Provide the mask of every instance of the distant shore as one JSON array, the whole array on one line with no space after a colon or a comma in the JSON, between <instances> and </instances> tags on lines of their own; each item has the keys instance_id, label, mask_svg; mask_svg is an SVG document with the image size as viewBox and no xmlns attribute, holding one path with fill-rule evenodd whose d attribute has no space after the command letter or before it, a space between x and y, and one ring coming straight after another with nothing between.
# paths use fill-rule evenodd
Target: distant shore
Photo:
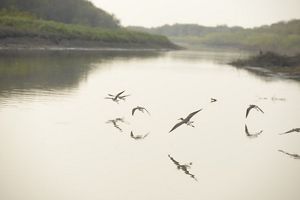
<instances>
[{"instance_id":1,"label":"distant shore","mask_svg":"<svg viewBox=\"0 0 300 200\"><path fill-rule=\"evenodd\" d=\"M260 54L255 56L250 57L246 59L239 59L234 61L228 64L238 67L240 67L245 68L251 71L271 76L276 76L300 80L300 55L289 56L283 55L278 54L273 52L260 52Z\"/></svg>"}]
</instances>

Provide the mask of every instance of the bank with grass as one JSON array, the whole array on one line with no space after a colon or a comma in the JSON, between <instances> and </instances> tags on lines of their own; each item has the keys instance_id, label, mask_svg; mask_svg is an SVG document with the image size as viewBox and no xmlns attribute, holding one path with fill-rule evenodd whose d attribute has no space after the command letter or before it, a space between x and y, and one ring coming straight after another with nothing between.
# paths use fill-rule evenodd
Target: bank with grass
<instances>
[{"instance_id":1,"label":"bank with grass","mask_svg":"<svg viewBox=\"0 0 300 200\"><path fill-rule=\"evenodd\" d=\"M178 49L179 47L169 41L167 37L163 36L128 30L120 27L111 29L109 28L94 27L76 24L67 24L54 21L39 19L30 15L0 15L0 48L23 48L48 47L97 48L130 48L163 49Z\"/></svg>"},{"instance_id":2,"label":"bank with grass","mask_svg":"<svg viewBox=\"0 0 300 200\"><path fill-rule=\"evenodd\" d=\"M239 67L247 68L247 69L271 75L277 75L300 80L300 54L295 55L291 56L278 54L273 52L260 52L258 55L252 56L246 59L239 59L231 62L230 64L234 66Z\"/></svg>"}]
</instances>

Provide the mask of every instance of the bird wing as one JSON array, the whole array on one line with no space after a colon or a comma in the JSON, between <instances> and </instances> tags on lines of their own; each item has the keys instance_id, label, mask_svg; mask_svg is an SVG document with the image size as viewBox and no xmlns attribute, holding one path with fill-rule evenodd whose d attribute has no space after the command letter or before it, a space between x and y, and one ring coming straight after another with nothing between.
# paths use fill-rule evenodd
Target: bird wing
<instances>
[{"instance_id":1,"label":"bird wing","mask_svg":"<svg viewBox=\"0 0 300 200\"><path fill-rule=\"evenodd\" d=\"M188 121L196 114L202 110L201 108L200 110L198 110L189 114L186 118Z\"/></svg>"},{"instance_id":2,"label":"bird wing","mask_svg":"<svg viewBox=\"0 0 300 200\"><path fill-rule=\"evenodd\" d=\"M122 94L126 91L125 90L121 92L116 95L115 98L117 98Z\"/></svg>"},{"instance_id":3,"label":"bird wing","mask_svg":"<svg viewBox=\"0 0 300 200\"><path fill-rule=\"evenodd\" d=\"M178 123L168 132L170 133L171 132L183 124L184 124L184 121L182 121Z\"/></svg>"},{"instance_id":4,"label":"bird wing","mask_svg":"<svg viewBox=\"0 0 300 200\"><path fill-rule=\"evenodd\" d=\"M280 152L290 156L294 158L295 159L300 159L300 155L296 154L292 154L284 151L282 150L277 150Z\"/></svg>"},{"instance_id":5,"label":"bird wing","mask_svg":"<svg viewBox=\"0 0 300 200\"><path fill-rule=\"evenodd\" d=\"M187 168L185 167L181 167L180 169L184 171L184 173L190 176L197 181L197 179L196 179L195 175L191 174Z\"/></svg>"},{"instance_id":6,"label":"bird wing","mask_svg":"<svg viewBox=\"0 0 300 200\"><path fill-rule=\"evenodd\" d=\"M142 137L143 139L147 137L149 134L148 132L147 134Z\"/></svg>"},{"instance_id":7,"label":"bird wing","mask_svg":"<svg viewBox=\"0 0 300 200\"><path fill-rule=\"evenodd\" d=\"M132 109L132 116L133 116L135 112L138 108L136 107Z\"/></svg>"},{"instance_id":8,"label":"bird wing","mask_svg":"<svg viewBox=\"0 0 300 200\"><path fill-rule=\"evenodd\" d=\"M246 123L245 126L245 132L247 136L250 136L250 134L248 130Z\"/></svg>"},{"instance_id":9,"label":"bird wing","mask_svg":"<svg viewBox=\"0 0 300 200\"><path fill-rule=\"evenodd\" d=\"M150 112L145 108L141 108L144 110L150 115Z\"/></svg>"},{"instance_id":10,"label":"bird wing","mask_svg":"<svg viewBox=\"0 0 300 200\"><path fill-rule=\"evenodd\" d=\"M174 158L169 155L168 156L175 165L178 166L180 165L180 163L174 159Z\"/></svg>"},{"instance_id":11,"label":"bird wing","mask_svg":"<svg viewBox=\"0 0 300 200\"><path fill-rule=\"evenodd\" d=\"M299 132L300 129L296 128L294 129L292 129L283 133L279 134L281 135L290 133L295 132Z\"/></svg>"},{"instance_id":12,"label":"bird wing","mask_svg":"<svg viewBox=\"0 0 300 200\"><path fill-rule=\"evenodd\" d=\"M246 113L246 119L251 109L255 107L252 105L251 105L247 108Z\"/></svg>"},{"instance_id":13,"label":"bird wing","mask_svg":"<svg viewBox=\"0 0 300 200\"><path fill-rule=\"evenodd\" d=\"M262 109L257 106L255 106L257 110L258 110L263 113L264 113Z\"/></svg>"},{"instance_id":14,"label":"bird wing","mask_svg":"<svg viewBox=\"0 0 300 200\"><path fill-rule=\"evenodd\" d=\"M135 139L135 138L132 131L131 130L130 136Z\"/></svg>"},{"instance_id":15,"label":"bird wing","mask_svg":"<svg viewBox=\"0 0 300 200\"><path fill-rule=\"evenodd\" d=\"M120 99L125 98L131 95L129 94L127 95L119 96L119 98L122 98Z\"/></svg>"}]
</instances>

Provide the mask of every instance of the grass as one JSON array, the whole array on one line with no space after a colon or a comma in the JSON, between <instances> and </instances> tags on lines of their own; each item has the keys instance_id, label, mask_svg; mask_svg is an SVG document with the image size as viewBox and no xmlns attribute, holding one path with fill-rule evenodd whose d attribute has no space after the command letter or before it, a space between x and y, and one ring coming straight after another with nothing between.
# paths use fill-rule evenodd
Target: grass
<instances>
[{"instance_id":1,"label":"grass","mask_svg":"<svg viewBox=\"0 0 300 200\"><path fill-rule=\"evenodd\" d=\"M128 30L123 28L113 29L95 28L87 26L79 25L73 25L50 21L43 20L30 17L18 16L0 15L0 39L11 38L21 38L23 37L36 38L36 37L49 40L53 42L58 43L62 40L78 40L93 41L118 44L138 44L148 46L158 46L168 48L177 48L174 44L169 41L167 37L159 35L153 35L145 33L133 31Z\"/></svg>"}]
</instances>

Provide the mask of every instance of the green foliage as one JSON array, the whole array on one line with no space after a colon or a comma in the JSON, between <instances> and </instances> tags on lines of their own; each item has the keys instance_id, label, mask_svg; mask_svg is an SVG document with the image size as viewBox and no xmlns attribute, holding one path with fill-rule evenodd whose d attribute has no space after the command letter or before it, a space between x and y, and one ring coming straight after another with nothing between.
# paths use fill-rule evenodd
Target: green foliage
<instances>
[{"instance_id":1,"label":"green foliage","mask_svg":"<svg viewBox=\"0 0 300 200\"><path fill-rule=\"evenodd\" d=\"M263 26L251 29L245 29L241 27L229 27L225 26L209 27L191 24L183 24L167 25L155 28L147 29L140 27L129 27L130 29L162 34L169 37L173 41L176 43L185 44L193 46L213 47L232 48L236 48L252 50L274 51L288 53L300 53L300 20L293 20L286 22L280 22L267 26Z\"/></svg>"},{"instance_id":2,"label":"green foliage","mask_svg":"<svg viewBox=\"0 0 300 200\"><path fill-rule=\"evenodd\" d=\"M176 48L165 36L157 35L151 35L147 33L132 31L123 28L113 29L99 28L95 28L87 26L71 24L65 24L52 21L48 21L37 19L27 18L16 16L0 16L0 39L9 38L27 37L36 38L34 37L42 38L56 42L63 39L68 40L79 40L94 41L108 43L138 44L142 44L150 46L155 45L167 48Z\"/></svg>"},{"instance_id":3,"label":"green foliage","mask_svg":"<svg viewBox=\"0 0 300 200\"><path fill-rule=\"evenodd\" d=\"M281 55L273 52L264 52L266 53L260 52L260 54L249 58L244 60L237 60L231 63L232 65L237 66L244 66L263 67L286 67L299 66L300 64L300 55L292 56Z\"/></svg>"},{"instance_id":4,"label":"green foliage","mask_svg":"<svg viewBox=\"0 0 300 200\"><path fill-rule=\"evenodd\" d=\"M10 9L18 10L24 12L28 12L40 18L47 20L52 20L65 23L72 24L78 24L91 26L95 27L118 28L119 26L119 22L113 15L109 14L103 10L94 6L91 2L84 0L0 0L0 9Z\"/></svg>"}]
</instances>

